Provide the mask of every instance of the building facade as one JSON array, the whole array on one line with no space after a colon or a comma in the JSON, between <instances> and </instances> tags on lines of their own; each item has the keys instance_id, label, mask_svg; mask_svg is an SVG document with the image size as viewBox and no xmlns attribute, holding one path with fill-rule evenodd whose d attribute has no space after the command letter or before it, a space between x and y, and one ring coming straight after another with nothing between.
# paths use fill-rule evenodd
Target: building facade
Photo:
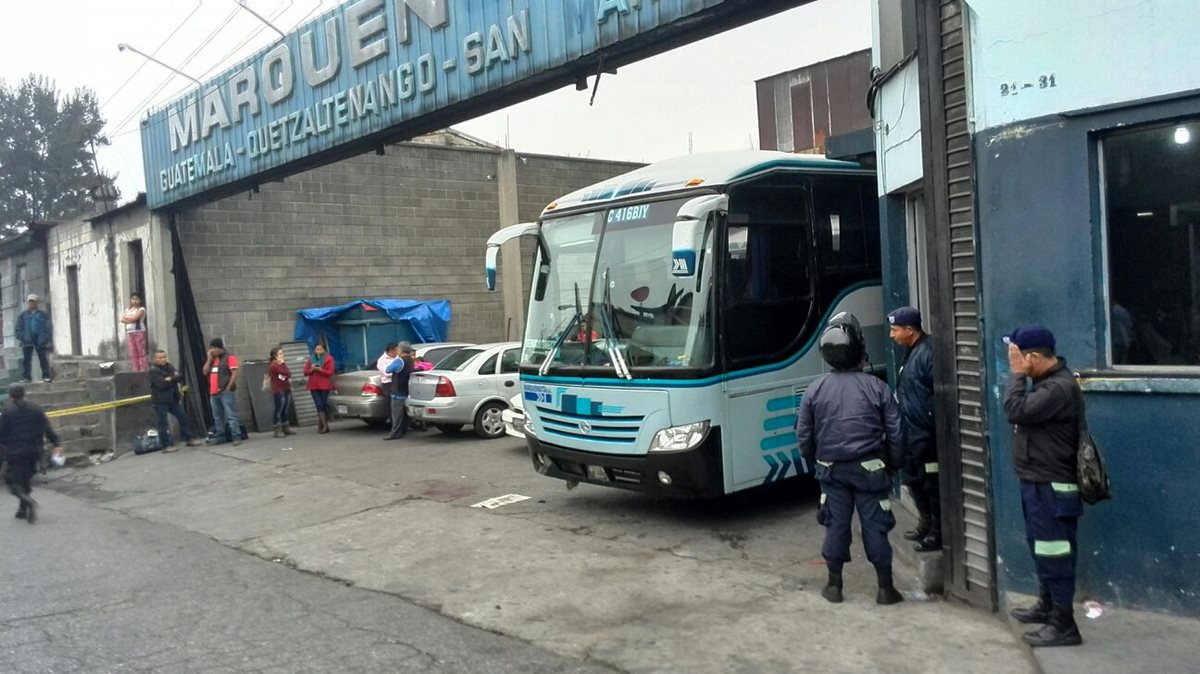
<instances>
[{"instance_id":1,"label":"building facade","mask_svg":"<svg viewBox=\"0 0 1200 674\"><path fill-rule=\"evenodd\" d=\"M0 345L0 372L9 383L20 379L23 354L15 334L17 319L26 308L26 297L33 293L40 297L40 308L50 313L54 305L48 292L46 232L54 223L33 223L27 230L0 242ZM35 356L34 372L38 369Z\"/></svg>"},{"instance_id":2,"label":"building facade","mask_svg":"<svg viewBox=\"0 0 1200 674\"><path fill-rule=\"evenodd\" d=\"M1200 431L1200 239L1200 74L1179 66L1197 55L1193 34L1200 23L1193 4L1183 0L1043 3L1032 0L930 0L876 4L875 65L881 69L874 108L881 205L885 234L885 288L890 303L917 303L929 316L936 343L944 512L949 529L948 585L953 593L982 605L1004 603L1005 593L1035 591L1002 397L1008 374L1002 335L1023 323L1049 326L1085 392L1089 423L1109 463L1116 499L1087 509L1080 523L1079 585L1081 597L1181 614L1200 615L1200 580L1191 571L1200 561L1199 505L1188 494L1188 478L1200 464L1188 441Z\"/></svg>"},{"instance_id":3,"label":"building facade","mask_svg":"<svg viewBox=\"0 0 1200 674\"><path fill-rule=\"evenodd\" d=\"M221 337L229 350L247 361L266 360L270 349L294 338L298 310L340 304L364 297L451 301L450 340L480 343L521 338L529 278L522 268L532 263L532 249L505 250L498 293L487 292L483 280L485 240L501 226L537 218L548 202L579 187L631 170L638 164L515 153L448 130L261 185L258 190L170 212L149 211L145 197L100 214L54 225L42 238L36 254L49 268L55 337L60 352L123 361L129 358L119 317L133 292L140 292L146 301L150 349L165 348L184 371L196 372L209 339ZM47 274L25 271L26 288ZM20 240L21 251L34 251L32 234Z\"/></svg>"},{"instance_id":4,"label":"building facade","mask_svg":"<svg viewBox=\"0 0 1200 674\"><path fill-rule=\"evenodd\" d=\"M171 234L163 220L147 210L144 193L128 204L100 213L57 224L47 234L50 284L55 294L53 317L56 347L60 353L82 356L95 356L116 361L128 359L123 326L118 320L121 313L129 304L130 295L136 292L142 296L147 310L146 320L150 349L164 348L171 352L175 350L175 291L171 268Z\"/></svg>"}]
</instances>

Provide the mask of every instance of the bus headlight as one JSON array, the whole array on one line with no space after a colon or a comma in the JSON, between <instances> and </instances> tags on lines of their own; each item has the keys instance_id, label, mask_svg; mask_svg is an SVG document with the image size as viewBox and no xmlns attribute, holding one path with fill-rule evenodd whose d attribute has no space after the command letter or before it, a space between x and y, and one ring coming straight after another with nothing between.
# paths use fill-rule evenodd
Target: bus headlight
<instances>
[{"instance_id":1,"label":"bus headlight","mask_svg":"<svg viewBox=\"0 0 1200 674\"><path fill-rule=\"evenodd\" d=\"M667 428L657 432L651 444L650 451L682 451L692 449L701 443L706 437L710 428L710 420Z\"/></svg>"}]
</instances>

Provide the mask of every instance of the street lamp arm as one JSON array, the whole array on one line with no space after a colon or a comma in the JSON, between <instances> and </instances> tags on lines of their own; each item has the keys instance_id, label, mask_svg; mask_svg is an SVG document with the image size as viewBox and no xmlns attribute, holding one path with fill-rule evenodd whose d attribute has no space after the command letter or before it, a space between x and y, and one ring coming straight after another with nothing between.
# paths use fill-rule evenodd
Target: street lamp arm
<instances>
[{"instance_id":1,"label":"street lamp arm","mask_svg":"<svg viewBox=\"0 0 1200 674\"><path fill-rule=\"evenodd\" d=\"M129 51L138 55L168 70L193 82L198 85L203 85L199 80L141 51L127 43L120 43L116 46L120 52Z\"/></svg>"}]
</instances>

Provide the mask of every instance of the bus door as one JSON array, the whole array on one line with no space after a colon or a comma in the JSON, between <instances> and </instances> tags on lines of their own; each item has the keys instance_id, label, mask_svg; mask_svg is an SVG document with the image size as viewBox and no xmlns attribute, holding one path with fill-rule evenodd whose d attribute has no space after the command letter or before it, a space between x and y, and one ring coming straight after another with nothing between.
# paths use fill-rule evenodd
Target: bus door
<instances>
[{"instance_id":1,"label":"bus door","mask_svg":"<svg viewBox=\"0 0 1200 674\"><path fill-rule=\"evenodd\" d=\"M794 362L815 322L812 239L806 189L795 185L744 186L732 194L723 250L721 299L727 404L723 434L734 490L772 482L809 471L800 454L794 430L798 392L822 371L819 365L810 365L808 357Z\"/></svg>"}]
</instances>

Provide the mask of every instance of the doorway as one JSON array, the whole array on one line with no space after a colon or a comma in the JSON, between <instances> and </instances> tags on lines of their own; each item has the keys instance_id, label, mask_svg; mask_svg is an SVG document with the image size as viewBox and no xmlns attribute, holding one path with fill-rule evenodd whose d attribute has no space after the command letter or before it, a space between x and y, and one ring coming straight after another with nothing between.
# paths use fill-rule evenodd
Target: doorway
<instances>
[{"instance_id":1,"label":"doorway","mask_svg":"<svg viewBox=\"0 0 1200 674\"><path fill-rule=\"evenodd\" d=\"M930 312L927 231L925 219L924 195L920 191L908 194L905 200L906 237L909 289L908 297L911 305L926 315Z\"/></svg>"},{"instance_id":2,"label":"doorway","mask_svg":"<svg viewBox=\"0 0 1200 674\"><path fill-rule=\"evenodd\" d=\"M127 263L126 276L128 283L129 294L136 293L142 297L144 307L146 302L145 287L144 254L142 241L139 239L128 242L127 247Z\"/></svg>"},{"instance_id":3,"label":"doorway","mask_svg":"<svg viewBox=\"0 0 1200 674\"><path fill-rule=\"evenodd\" d=\"M67 294L69 317L71 353L77 355L82 355L81 317L79 297L79 265L72 265L67 267L66 273L67 281Z\"/></svg>"}]
</instances>

